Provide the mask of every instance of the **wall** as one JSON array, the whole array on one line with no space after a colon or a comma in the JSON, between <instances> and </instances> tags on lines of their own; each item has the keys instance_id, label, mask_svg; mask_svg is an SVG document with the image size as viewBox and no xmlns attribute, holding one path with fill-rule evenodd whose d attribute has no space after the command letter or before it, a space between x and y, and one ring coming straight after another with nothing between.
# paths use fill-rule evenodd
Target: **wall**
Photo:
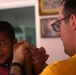
<instances>
[{"instance_id":1,"label":"wall","mask_svg":"<svg viewBox=\"0 0 76 75\"><path fill-rule=\"evenodd\" d=\"M0 9L4 9L15 8L20 7L24 7L27 6L25 7L34 6L35 5L35 1L37 0L0 0Z\"/></svg>"},{"instance_id":2,"label":"wall","mask_svg":"<svg viewBox=\"0 0 76 75\"><path fill-rule=\"evenodd\" d=\"M21 1L19 0L0 0L0 3L12 2Z\"/></svg>"}]
</instances>

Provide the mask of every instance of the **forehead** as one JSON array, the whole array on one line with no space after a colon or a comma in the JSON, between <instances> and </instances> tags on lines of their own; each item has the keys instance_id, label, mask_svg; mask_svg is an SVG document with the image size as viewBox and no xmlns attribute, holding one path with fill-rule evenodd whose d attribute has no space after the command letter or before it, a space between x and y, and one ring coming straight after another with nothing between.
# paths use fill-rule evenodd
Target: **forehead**
<instances>
[{"instance_id":1,"label":"forehead","mask_svg":"<svg viewBox=\"0 0 76 75\"><path fill-rule=\"evenodd\" d=\"M64 6L62 4L59 9L59 12L58 19L60 19L64 17L63 12L62 14Z\"/></svg>"},{"instance_id":2,"label":"forehead","mask_svg":"<svg viewBox=\"0 0 76 75\"><path fill-rule=\"evenodd\" d=\"M10 40L10 39L5 32L0 32L0 41L3 40L11 41Z\"/></svg>"}]
</instances>

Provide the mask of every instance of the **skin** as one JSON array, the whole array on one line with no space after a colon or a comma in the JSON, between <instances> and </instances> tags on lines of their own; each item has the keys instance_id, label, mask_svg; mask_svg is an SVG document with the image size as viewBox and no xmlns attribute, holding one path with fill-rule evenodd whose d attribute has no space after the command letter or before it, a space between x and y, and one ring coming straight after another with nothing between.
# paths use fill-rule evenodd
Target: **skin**
<instances>
[{"instance_id":1,"label":"skin","mask_svg":"<svg viewBox=\"0 0 76 75\"><path fill-rule=\"evenodd\" d=\"M24 65L24 69L27 73L27 75L38 75L40 72L41 74L41 72L46 65L45 62L47 60L48 56L48 54L46 54L46 52L44 48L43 47L39 48L37 48L33 45L31 45L25 41L21 41L21 42L15 44L14 49L14 50L13 54L14 52L13 57L13 61L11 62L17 62L21 64L23 67ZM13 66L10 71L10 75L13 73L14 75L18 75L21 74L22 75L21 72L22 74L21 70L22 71L19 67ZM34 69L33 72L32 74L32 69ZM32 56L32 60L31 58ZM31 64L32 63L34 64Z\"/></svg>"},{"instance_id":2,"label":"skin","mask_svg":"<svg viewBox=\"0 0 76 75\"><path fill-rule=\"evenodd\" d=\"M30 57L29 58L27 54L27 61L23 61L25 60L25 56L24 59L20 52L18 51L16 52L15 50L14 56L13 53L13 47L15 47L20 46L19 45L23 43L17 43L17 42L16 38L12 43L11 40L7 35L7 34L4 33L6 32L0 32L0 64L2 65L8 63L8 62L11 63L11 61L14 62L18 62L23 66L25 62L27 62L25 66L25 69L27 73L27 75L31 75L31 68L30 68L32 64L31 61L30 59L29 61ZM22 56L21 58L17 59L19 57L16 55ZM19 67L20 75L22 72L20 70L20 69ZM13 60L12 61L12 56L13 56ZM23 58L24 60L21 59ZM15 45L16 46L14 46L14 45ZM26 44L26 46L27 46L27 45ZM21 47L19 47L19 48L20 48ZM24 46L24 48L25 48L25 47ZM16 49L17 48L15 48L15 49ZM18 53L18 54L17 55L17 53ZM29 53L29 55L30 55L30 54ZM17 70L17 72L18 72L18 71Z\"/></svg>"},{"instance_id":3,"label":"skin","mask_svg":"<svg viewBox=\"0 0 76 75\"><path fill-rule=\"evenodd\" d=\"M9 61L8 60L8 59L12 59L12 54L14 42L11 42L10 38L3 32L0 32L0 64L4 64Z\"/></svg>"},{"instance_id":4,"label":"skin","mask_svg":"<svg viewBox=\"0 0 76 75\"><path fill-rule=\"evenodd\" d=\"M48 53L47 55L44 47L37 48L33 45L31 45L31 50L30 50L32 55L32 59L33 67L34 71L32 72L36 75L40 74L43 69L48 65L45 63L49 56Z\"/></svg>"},{"instance_id":5,"label":"skin","mask_svg":"<svg viewBox=\"0 0 76 75\"><path fill-rule=\"evenodd\" d=\"M28 51L30 47L29 44L24 41L20 41L22 42L16 43L14 46L13 53L13 57L12 64L14 62L18 62L19 63L23 66L25 65L23 64L27 65L27 64L23 63L28 61L28 55L27 51L28 53L27 49ZM12 68L11 66L10 74L8 75L23 75L23 71L22 73L23 70L18 66L13 66ZM30 72L29 74L27 70L26 73L27 71L27 75L31 75L31 72L29 71Z\"/></svg>"},{"instance_id":6,"label":"skin","mask_svg":"<svg viewBox=\"0 0 76 75\"><path fill-rule=\"evenodd\" d=\"M76 34L76 17L73 13L70 17L69 21L67 22L66 23L63 19L60 24L62 24L60 26L60 30L59 34L61 37L62 42L63 40L64 50L65 48L65 53L69 55L69 56L73 56L76 52L76 40L75 42ZM59 20L65 17L62 12L63 12L63 8L64 8L63 4L62 4L59 11L59 15L58 18Z\"/></svg>"},{"instance_id":7,"label":"skin","mask_svg":"<svg viewBox=\"0 0 76 75\"><path fill-rule=\"evenodd\" d=\"M16 39L13 42L11 42L11 39L7 36L7 34L5 34L5 32L0 32L0 63L2 65L2 64L8 63L8 60L10 62L12 61L12 62L17 62L20 63L23 66L24 65L24 69L27 72L27 75L31 75L32 74L32 63L33 63L33 69L35 69L33 70L35 75L39 74L43 70L44 67L46 67L45 61L47 60L48 56L46 53L44 48L39 48L38 51L37 48L34 45L31 46L31 45L29 45L30 44L24 41L17 43L17 40ZM17 66L15 68L13 67L10 72L10 75L14 72L13 68L16 69L16 70L15 69L16 73L13 74L18 74L20 70L20 75L22 73L20 67L18 67ZM24 49L26 48L28 48L26 49L27 50L27 53L23 52L22 50L24 50L25 51ZM12 56L13 56L13 60L12 60ZM25 55L26 55L26 58L25 58ZM16 70L19 70L19 71L16 71ZM15 48L13 49L13 47ZM27 49L29 49L28 51ZM30 54L32 54L32 56ZM31 59L31 57L33 58ZM37 59L36 57L38 57ZM40 67L41 65L42 67ZM30 47L30 50L29 47ZM21 50L21 49L23 49ZM22 54L22 53L24 53ZM38 54L36 55L36 54ZM9 59L11 59L9 60ZM25 60L27 60L25 61ZM19 50L20 50L20 51ZM13 52L14 51L14 52ZM22 52L21 51L22 51ZM14 53L14 54L13 54ZM24 55L24 56L23 55ZM42 57L42 58L41 58ZM44 57L44 58L43 57ZM43 59L42 58L43 58ZM38 62L37 61L38 61Z\"/></svg>"}]
</instances>

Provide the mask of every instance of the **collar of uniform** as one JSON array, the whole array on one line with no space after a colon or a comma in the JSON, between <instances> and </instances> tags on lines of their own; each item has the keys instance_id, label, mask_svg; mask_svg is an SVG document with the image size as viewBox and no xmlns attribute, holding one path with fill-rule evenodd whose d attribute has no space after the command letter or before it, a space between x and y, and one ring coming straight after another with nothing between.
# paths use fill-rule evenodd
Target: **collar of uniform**
<instances>
[{"instance_id":1,"label":"collar of uniform","mask_svg":"<svg viewBox=\"0 0 76 75\"><path fill-rule=\"evenodd\" d=\"M76 54L71 57L72 58L76 58Z\"/></svg>"}]
</instances>

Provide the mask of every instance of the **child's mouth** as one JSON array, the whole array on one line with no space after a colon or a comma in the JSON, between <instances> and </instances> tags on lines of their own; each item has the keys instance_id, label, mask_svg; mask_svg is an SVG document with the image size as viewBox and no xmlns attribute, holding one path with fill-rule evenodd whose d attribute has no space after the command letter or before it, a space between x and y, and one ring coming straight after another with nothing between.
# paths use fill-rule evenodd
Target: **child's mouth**
<instances>
[{"instance_id":1,"label":"child's mouth","mask_svg":"<svg viewBox=\"0 0 76 75\"><path fill-rule=\"evenodd\" d=\"M3 55L0 55L0 61L2 59Z\"/></svg>"}]
</instances>

